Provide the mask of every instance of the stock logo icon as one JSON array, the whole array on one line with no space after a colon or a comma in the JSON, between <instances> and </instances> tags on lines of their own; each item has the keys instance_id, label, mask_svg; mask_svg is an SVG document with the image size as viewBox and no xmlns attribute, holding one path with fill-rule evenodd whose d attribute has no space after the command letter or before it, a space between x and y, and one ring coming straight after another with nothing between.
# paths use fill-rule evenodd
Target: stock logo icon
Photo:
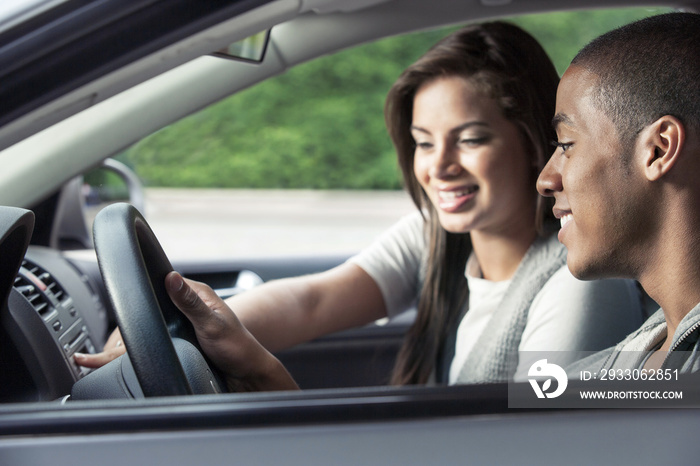
<instances>
[{"instance_id":1,"label":"stock logo icon","mask_svg":"<svg viewBox=\"0 0 700 466\"><path fill-rule=\"evenodd\" d=\"M568 384L568 378L565 371L561 367L556 364L548 363L546 359L542 359L535 362L530 368L528 372L528 380L538 398L555 398L561 395L565 390ZM556 387L552 392L552 381L556 379Z\"/></svg>"}]
</instances>

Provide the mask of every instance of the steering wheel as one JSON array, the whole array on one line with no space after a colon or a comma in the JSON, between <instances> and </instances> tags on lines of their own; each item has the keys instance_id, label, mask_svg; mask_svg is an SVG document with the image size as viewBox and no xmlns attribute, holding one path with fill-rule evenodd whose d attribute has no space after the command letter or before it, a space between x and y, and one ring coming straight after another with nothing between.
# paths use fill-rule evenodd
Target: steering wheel
<instances>
[{"instance_id":1,"label":"steering wheel","mask_svg":"<svg viewBox=\"0 0 700 466\"><path fill-rule=\"evenodd\" d=\"M191 323L170 300L165 287L165 277L173 269L160 244L146 221L136 208L126 203L115 203L104 208L97 214L93 226L93 235L100 270L110 299L114 308L118 324L137 380L145 397L194 394L192 386L204 387L204 392L220 392L222 385L204 359ZM172 338L184 340L197 349L194 359L183 354L191 355L193 351L176 351ZM201 374L205 374L205 383L190 383L191 379L201 378Z\"/></svg>"}]
</instances>

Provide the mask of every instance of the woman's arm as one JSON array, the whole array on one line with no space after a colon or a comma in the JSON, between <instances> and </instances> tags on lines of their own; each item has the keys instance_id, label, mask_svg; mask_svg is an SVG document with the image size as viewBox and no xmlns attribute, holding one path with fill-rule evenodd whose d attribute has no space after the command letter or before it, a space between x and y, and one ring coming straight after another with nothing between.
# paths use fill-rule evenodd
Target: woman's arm
<instances>
[{"instance_id":1,"label":"woman's arm","mask_svg":"<svg viewBox=\"0 0 700 466\"><path fill-rule=\"evenodd\" d=\"M345 263L328 271L312 275L273 281L226 300L227 305L234 311L242 323L266 349L273 352L288 348L297 344L337 331L364 325L386 316L386 311L383 298L379 288L373 279L360 267L351 263Z\"/></svg>"}]
</instances>

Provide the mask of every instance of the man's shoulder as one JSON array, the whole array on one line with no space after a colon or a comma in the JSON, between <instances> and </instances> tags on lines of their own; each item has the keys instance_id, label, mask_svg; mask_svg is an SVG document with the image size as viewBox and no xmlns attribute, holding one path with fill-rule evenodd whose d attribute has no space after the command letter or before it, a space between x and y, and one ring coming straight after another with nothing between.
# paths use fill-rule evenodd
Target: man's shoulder
<instances>
[{"instance_id":1,"label":"man's shoulder","mask_svg":"<svg viewBox=\"0 0 700 466\"><path fill-rule=\"evenodd\" d=\"M566 367L567 373L571 375L577 374L581 371L589 371L596 372L602 369L617 367L621 364L627 366L630 364L631 359L628 357L619 357L626 353L635 359L641 359L644 353L652 350L661 334L665 332L666 323L663 311L660 309L653 314L636 330L631 333L619 343L606 349L599 351L577 361Z\"/></svg>"}]
</instances>

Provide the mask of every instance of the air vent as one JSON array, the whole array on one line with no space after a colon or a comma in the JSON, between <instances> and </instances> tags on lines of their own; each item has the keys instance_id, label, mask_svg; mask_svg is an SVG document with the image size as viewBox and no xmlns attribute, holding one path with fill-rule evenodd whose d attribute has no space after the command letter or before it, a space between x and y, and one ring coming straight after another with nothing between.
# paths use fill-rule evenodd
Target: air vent
<instances>
[{"instance_id":1,"label":"air vent","mask_svg":"<svg viewBox=\"0 0 700 466\"><path fill-rule=\"evenodd\" d=\"M62 301L65 297L65 293L63 289L53 276L44 269L30 261L25 259L23 262L22 266L29 271L46 286L45 292L53 294L57 301Z\"/></svg>"},{"instance_id":2,"label":"air vent","mask_svg":"<svg viewBox=\"0 0 700 466\"><path fill-rule=\"evenodd\" d=\"M14 285L15 289L21 293L38 313L38 314L45 318L51 311L52 307L46 296L41 293L37 287L26 278L20 275L18 275L15 279Z\"/></svg>"}]
</instances>

